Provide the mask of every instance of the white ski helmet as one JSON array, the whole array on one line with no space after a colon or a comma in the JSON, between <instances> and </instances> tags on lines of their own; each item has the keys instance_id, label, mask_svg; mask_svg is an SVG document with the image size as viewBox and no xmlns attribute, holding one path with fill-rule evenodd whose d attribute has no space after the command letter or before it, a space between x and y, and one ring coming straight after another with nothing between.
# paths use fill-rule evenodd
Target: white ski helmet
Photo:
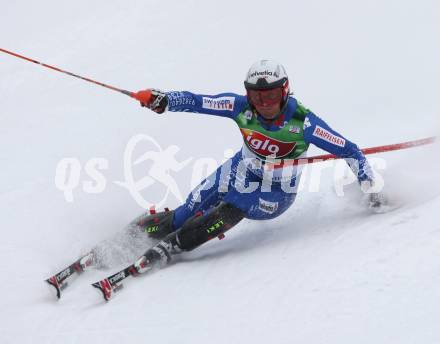
<instances>
[{"instance_id":1,"label":"white ski helmet","mask_svg":"<svg viewBox=\"0 0 440 344\"><path fill-rule=\"evenodd\" d=\"M283 108L287 101L290 91L288 76L283 66L274 60L260 60L253 64L250 68L246 76L244 83L246 90L263 90L277 88L282 88L282 101L281 108Z\"/></svg>"}]
</instances>

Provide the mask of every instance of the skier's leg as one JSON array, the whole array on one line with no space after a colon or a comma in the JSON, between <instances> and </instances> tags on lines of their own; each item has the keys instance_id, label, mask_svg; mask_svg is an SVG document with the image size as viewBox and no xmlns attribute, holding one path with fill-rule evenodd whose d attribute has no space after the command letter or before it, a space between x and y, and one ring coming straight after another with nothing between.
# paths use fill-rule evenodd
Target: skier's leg
<instances>
[{"instance_id":1,"label":"skier's leg","mask_svg":"<svg viewBox=\"0 0 440 344\"><path fill-rule=\"evenodd\" d=\"M217 169L217 170L204 180L196 187L192 191L188 196L184 204L176 208L173 221L173 225L176 230L182 227L183 224L189 219L197 214L204 213L221 201L225 194L219 191L219 186L221 175L222 166Z\"/></svg>"},{"instance_id":2,"label":"skier's leg","mask_svg":"<svg viewBox=\"0 0 440 344\"><path fill-rule=\"evenodd\" d=\"M188 197L185 203L174 210L165 209L165 211L160 212L150 211L138 217L130 223L129 229L137 233L139 231L147 233L148 236L154 239L160 239L164 238L169 234L180 228L185 221L199 212L203 212L215 205L221 198L218 189L215 185L209 188L206 188L207 180L215 180L216 172L200 184ZM195 201L197 198L198 202Z\"/></svg>"},{"instance_id":3,"label":"skier's leg","mask_svg":"<svg viewBox=\"0 0 440 344\"><path fill-rule=\"evenodd\" d=\"M170 234L153 248L156 253L163 252L162 257L169 259L172 254L184 251L189 251L201 245L207 241L222 234L240 221L244 217L257 220L267 220L277 217L283 213L294 203L296 196L295 192L287 193L282 189L281 184L274 184L270 192L264 191L259 188L253 192L249 193L242 193L233 186L223 197L212 197L213 193L210 194L202 192L204 202L196 209L202 209L208 204L212 207L201 213L200 216L194 215L185 221L178 231ZM246 182L254 182L258 180L251 174L245 176ZM217 205L211 206L212 202L217 201ZM186 207L182 206L186 211Z\"/></svg>"},{"instance_id":4,"label":"skier's leg","mask_svg":"<svg viewBox=\"0 0 440 344\"><path fill-rule=\"evenodd\" d=\"M147 213L134 220L131 224L134 230L140 230L147 233L149 237L156 239L160 239L164 238L169 234L179 229L189 219L197 214L204 213L221 201L226 193L219 190L221 185L229 182L228 176L229 172L227 167L237 163L240 156L240 151L234 157L230 159L221 166L213 173L199 184L189 195L184 203L174 210L155 213Z\"/></svg>"},{"instance_id":5,"label":"skier's leg","mask_svg":"<svg viewBox=\"0 0 440 344\"><path fill-rule=\"evenodd\" d=\"M157 265L164 265L170 261L172 255L185 251L190 251L213 238L220 236L243 219L245 214L235 206L221 201L218 205L212 208L204 214L199 216L194 216L186 221L179 230L170 234L149 250L135 263L137 270L141 273L151 269Z\"/></svg>"},{"instance_id":6,"label":"skier's leg","mask_svg":"<svg viewBox=\"0 0 440 344\"><path fill-rule=\"evenodd\" d=\"M194 249L213 238L220 236L243 219L245 215L240 209L230 204L221 201L220 203L201 216L196 216L188 220L176 234L176 240L181 250L186 251L190 251Z\"/></svg>"}]
</instances>

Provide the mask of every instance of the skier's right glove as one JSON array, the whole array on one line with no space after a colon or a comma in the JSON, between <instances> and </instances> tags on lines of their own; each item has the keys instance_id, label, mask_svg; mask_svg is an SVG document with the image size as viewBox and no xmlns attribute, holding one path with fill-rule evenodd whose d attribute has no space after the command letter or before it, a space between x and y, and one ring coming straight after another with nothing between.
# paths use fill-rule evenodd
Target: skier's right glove
<instances>
[{"instance_id":1,"label":"skier's right glove","mask_svg":"<svg viewBox=\"0 0 440 344\"><path fill-rule=\"evenodd\" d=\"M155 112L160 114L166 111L168 104L168 99L165 92L155 89L149 89L145 90L139 91L132 96L139 101L142 107L146 107Z\"/></svg>"}]
</instances>

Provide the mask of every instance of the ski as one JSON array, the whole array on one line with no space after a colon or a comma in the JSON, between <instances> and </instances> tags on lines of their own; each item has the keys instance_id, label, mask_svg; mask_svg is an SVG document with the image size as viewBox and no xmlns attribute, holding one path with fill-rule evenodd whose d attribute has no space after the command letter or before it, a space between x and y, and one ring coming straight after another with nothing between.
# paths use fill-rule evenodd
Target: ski
<instances>
[{"instance_id":1,"label":"ski","mask_svg":"<svg viewBox=\"0 0 440 344\"><path fill-rule=\"evenodd\" d=\"M100 290L105 300L109 301L113 294L123 288L123 284L121 282L128 277L136 274L135 270L134 265L128 267L100 281L93 283L92 286Z\"/></svg>"},{"instance_id":2,"label":"ski","mask_svg":"<svg viewBox=\"0 0 440 344\"><path fill-rule=\"evenodd\" d=\"M133 264L106 278L92 284L93 287L99 289L105 301L109 301L113 297L116 292L120 291L123 287L122 281L131 276L135 277L143 273L152 269L155 264L145 255L143 255ZM147 254L151 251L149 251L145 254Z\"/></svg>"},{"instance_id":3,"label":"ski","mask_svg":"<svg viewBox=\"0 0 440 344\"><path fill-rule=\"evenodd\" d=\"M61 297L61 293L69 284L72 280L74 275L79 275L89 268L93 265L93 252L91 252L86 255L82 257L69 266L58 273L49 278L45 280L50 286L54 288L56 293L56 296L59 300Z\"/></svg>"}]
</instances>

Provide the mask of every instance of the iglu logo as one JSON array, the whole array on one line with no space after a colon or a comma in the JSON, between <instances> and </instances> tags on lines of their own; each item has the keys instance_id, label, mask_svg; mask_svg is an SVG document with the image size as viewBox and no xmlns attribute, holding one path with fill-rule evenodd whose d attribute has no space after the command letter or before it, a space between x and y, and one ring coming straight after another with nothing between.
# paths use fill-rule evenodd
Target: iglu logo
<instances>
[{"instance_id":1,"label":"iglu logo","mask_svg":"<svg viewBox=\"0 0 440 344\"><path fill-rule=\"evenodd\" d=\"M248 146L252 151L261 156L272 157L278 158L283 157L287 155L293 151L296 145L296 142L286 142L275 139L267 136L257 131L253 131L249 129L241 129L242 134Z\"/></svg>"}]
</instances>

